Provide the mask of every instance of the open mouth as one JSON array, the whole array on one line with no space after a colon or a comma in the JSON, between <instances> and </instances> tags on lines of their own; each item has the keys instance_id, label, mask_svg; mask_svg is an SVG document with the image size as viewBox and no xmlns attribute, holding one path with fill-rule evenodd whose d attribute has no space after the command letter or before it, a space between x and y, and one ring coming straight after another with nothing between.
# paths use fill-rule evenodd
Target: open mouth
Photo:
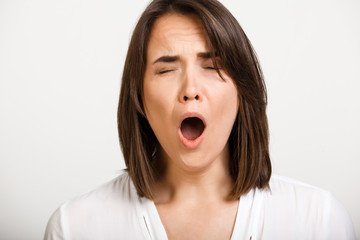
<instances>
[{"instance_id":1,"label":"open mouth","mask_svg":"<svg viewBox=\"0 0 360 240\"><path fill-rule=\"evenodd\" d=\"M200 118L196 117L190 117L185 119L184 119L181 124L180 129L183 136L188 140L194 140L201 136L205 128L205 126L203 122Z\"/></svg>"}]
</instances>

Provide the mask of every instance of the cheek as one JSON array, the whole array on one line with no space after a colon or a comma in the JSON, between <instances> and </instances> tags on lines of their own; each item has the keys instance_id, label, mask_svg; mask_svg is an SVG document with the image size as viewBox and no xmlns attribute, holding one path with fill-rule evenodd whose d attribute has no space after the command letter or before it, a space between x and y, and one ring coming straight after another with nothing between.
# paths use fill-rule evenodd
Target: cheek
<instances>
[{"instance_id":1,"label":"cheek","mask_svg":"<svg viewBox=\"0 0 360 240\"><path fill-rule=\"evenodd\" d=\"M146 86L146 84L145 83L144 90L144 105L146 117L147 117L151 125L152 125L153 120L156 120L156 116L160 115L158 114L164 111L163 101L161 101L162 97L161 95L161 91L157 91L156 89L151 86Z\"/></svg>"},{"instance_id":2,"label":"cheek","mask_svg":"<svg viewBox=\"0 0 360 240\"><path fill-rule=\"evenodd\" d=\"M171 113L171 93L170 89L160 82L152 80L144 81L144 103L145 113L148 120L152 128L166 124L167 120Z\"/></svg>"},{"instance_id":3,"label":"cheek","mask_svg":"<svg viewBox=\"0 0 360 240\"><path fill-rule=\"evenodd\" d=\"M219 130L227 136L230 132L232 128L238 111L239 103L238 96L236 88L232 83L228 83L228 85L217 92L216 96L212 99L217 103L212 104L217 107L214 109L214 114L213 116L215 120L214 122L219 126L221 126Z\"/></svg>"},{"instance_id":4,"label":"cheek","mask_svg":"<svg viewBox=\"0 0 360 240\"><path fill-rule=\"evenodd\" d=\"M153 116L153 112L159 111L159 110L161 107L160 101L159 100L161 97L152 87L145 84L144 85L144 106L147 117L151 117L152 114Z\"/></svg>"}]
</instances>

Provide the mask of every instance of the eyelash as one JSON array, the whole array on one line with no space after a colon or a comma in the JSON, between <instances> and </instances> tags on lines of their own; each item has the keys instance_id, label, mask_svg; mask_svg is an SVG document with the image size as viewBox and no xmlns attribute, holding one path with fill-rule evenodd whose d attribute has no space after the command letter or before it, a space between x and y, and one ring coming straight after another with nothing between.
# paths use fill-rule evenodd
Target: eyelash
<instances>
[{"instance_id":1,"label":"eyelash","mask_svg":"<svg viewBox=\"0 0 360 240\"><path fill-rule=\"evenodd\" d=\"M158 72L159 75L161 75L175 70L173 69L166 69L168 70L163 70Z\"/></svg>"},{"instance_id":2,"label":"eyelash","mask_svg":"<svg viewBox=\"0 0 360 240\"><path fill-rule=\"evenodd\" d=\"M174 71L174 69L166 69L168 70L163 70L158 72L157 74L162 75L167 73L170 72ZM207 67L203 67L203 69L208 70L218 70L221 68L217 68L209 66Z\"/></svg>"},{"instance_id":3,"label":"eyelash","mask_svg":"<svg viewBox=\"0 0 360 240\"><path fill-rule=\"evenodd\" d=\"M207 67L203 67L204 69L211 70L216 70L216 68L214 67L209 67L211 66Z\"/></svg>"}]
</instances>

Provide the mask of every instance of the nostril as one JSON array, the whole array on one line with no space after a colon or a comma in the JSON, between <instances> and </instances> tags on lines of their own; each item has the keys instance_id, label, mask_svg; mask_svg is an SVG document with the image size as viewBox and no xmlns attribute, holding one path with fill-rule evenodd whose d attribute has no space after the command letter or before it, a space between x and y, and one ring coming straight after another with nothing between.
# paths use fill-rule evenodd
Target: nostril
<instances>
[{"instance_id":1,"label":"nostril","mask_svg":"<svg viewBox=\"0 0 360 240\"><path fill-rule=\"evenodd\" d=\"M189 99L192 100L199 100L200 96L199 98L199 95L194 96L194 97L189 98L189 97L185 95L186 96L183 96L184 101L188 101Z\"/></svg>"}]
</instances>

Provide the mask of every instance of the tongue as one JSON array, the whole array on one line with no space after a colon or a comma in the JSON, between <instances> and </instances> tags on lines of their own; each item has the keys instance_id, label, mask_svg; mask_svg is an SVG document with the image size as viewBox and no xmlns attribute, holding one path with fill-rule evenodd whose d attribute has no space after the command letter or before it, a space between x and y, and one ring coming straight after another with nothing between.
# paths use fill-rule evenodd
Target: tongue
<instances>
[{"instance_id":1,"label":"tongue","mask_svg":"<svg viewBox=\"0 0 360 240\"><path fill-rule=\"evenodd\" d=\"M195 118L188 118L183 121L181 125L181 130L182 134L186 139L190 140L194 140L199 137L202 133L204 129L204 125L202 121L198 118L194 117Z\"/></svg>"}]
</instances>

